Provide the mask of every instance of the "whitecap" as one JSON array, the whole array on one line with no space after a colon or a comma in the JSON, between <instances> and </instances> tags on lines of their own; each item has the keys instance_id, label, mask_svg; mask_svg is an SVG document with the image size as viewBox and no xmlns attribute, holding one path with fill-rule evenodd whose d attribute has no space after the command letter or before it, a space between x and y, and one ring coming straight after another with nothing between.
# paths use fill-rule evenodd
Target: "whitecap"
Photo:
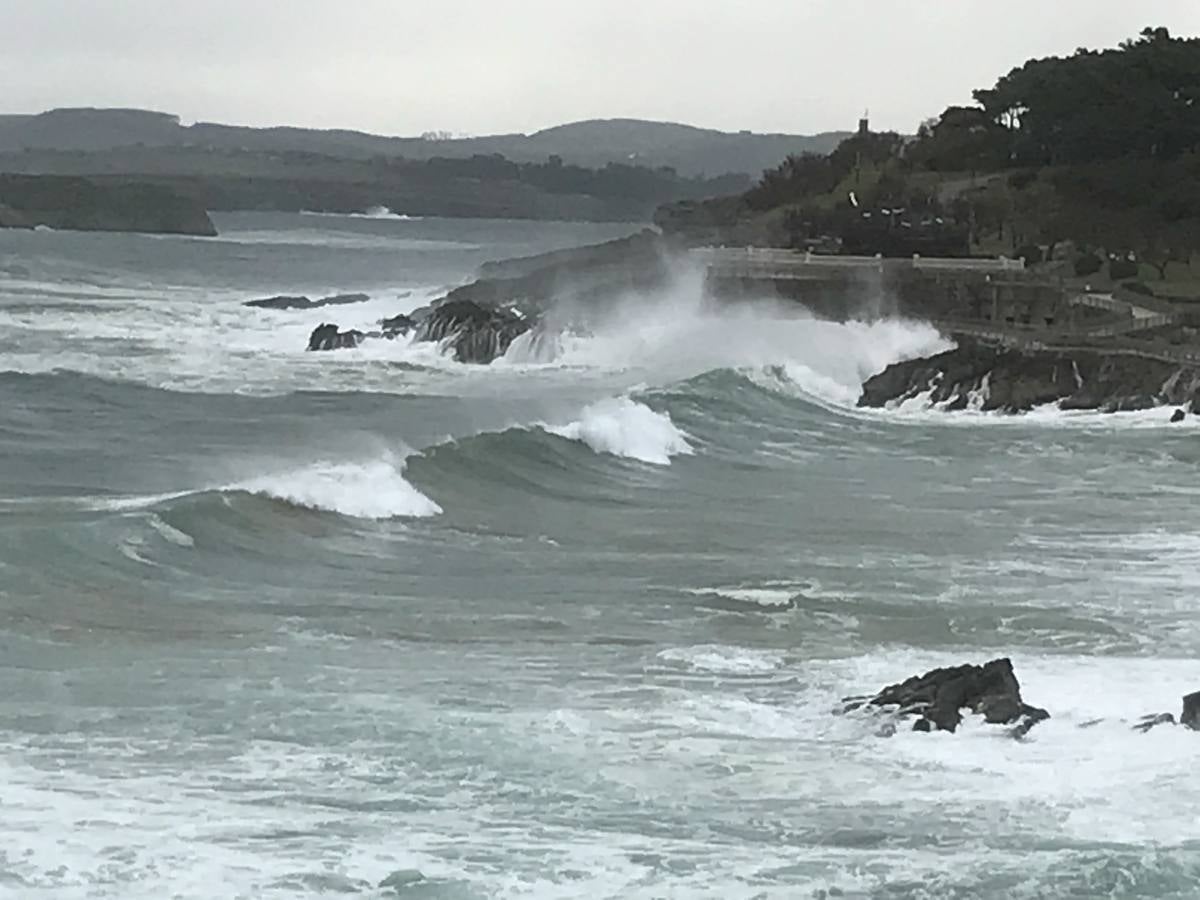
<instances>
[{"instance_id":1,"label":"whitecap","mask_svg":"<svg viewBox=\"0 0 1200 900\"><path fill-rule=\"evenodd\" d=\"M683 648L669 648L656 655L661 660L676 664L681 664L691 669L714 673L747 675L773 672L783 665L783 656L779 652L720 645L701 645Z\"/></svg>"},{"instance_id":2,"label":"whitecap","mask_svg":"<svg viewBox=\"0 0 1200 900\"><path fill-rule=\"evenodd\" d=\"M582 442L596 452L618 456L656 465L669 465L672 457L678 455L689 455L694 452L684 433L674 425L667 413L656 411L627 397L602 400L585 408L579 419L562 426L541 425L545 431L567 439Z\"/></svg>"},{"instance_id":3,"label":"whitecap","mask_svg":"<svg viewBox=\"0 0 1200 900\"><path fill-rule=\"evenodd\" d=\"M257 495L281 500L307 508L334 512L353 517L378 520L402 517L428 517L441 514L442 508L407 481L403 475L404 463L389 457L365 462L341 462L321 461L290 471L258 477L231 486L226 490L240 490Z\"/></svg>"}]
</instances>

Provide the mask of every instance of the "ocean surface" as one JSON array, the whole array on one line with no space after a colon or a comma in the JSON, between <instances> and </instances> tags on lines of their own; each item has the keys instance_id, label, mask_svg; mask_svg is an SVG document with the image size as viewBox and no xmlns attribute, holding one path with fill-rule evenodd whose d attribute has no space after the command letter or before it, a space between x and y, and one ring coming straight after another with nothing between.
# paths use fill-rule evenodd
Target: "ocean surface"
<instances>
[{"instance_id":1,"label":"ocean surface","mask_svg":"<svg viewBox=\"0 0 1200 900\"><path fill-rule=\"evenodd\" d=\"M830 324L767 301L713 309L690 271L657 295L624 297L593 332L517 346L492 367L455 364L433 346L381 341L327 355L304 352L308 332L322 320L357 327L416 307L469 278L481 262L621 236L619 226L315 216L222 215L220 239L0 231L0 897L28 898L882 898L1196 897L1200 892L1200 735L1169 727L1136 735L1129 724L1200 688L1200 431L1165 424L1170 410L1111 417L1041 411L1022 418L944 413L913 403L884 413L855 410L860 381L892 361L946 345L930 327L912 322ZM878 714L837 714L840 701L932 667L1011 656L1028 700L1054 713L1023 742L973 722L956 734L888 733ZM249 309L241 301L275 293L368 292L365 304L299 312Z\"/></svg>"}]
</instances>

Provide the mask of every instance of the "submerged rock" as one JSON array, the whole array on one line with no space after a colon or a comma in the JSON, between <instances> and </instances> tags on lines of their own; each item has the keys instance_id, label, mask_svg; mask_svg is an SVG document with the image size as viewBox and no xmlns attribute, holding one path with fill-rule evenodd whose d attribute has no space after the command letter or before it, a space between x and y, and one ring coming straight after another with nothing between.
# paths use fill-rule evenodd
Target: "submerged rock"
<instances>
[{"instance_id":1,"label":"submerged rock","mask_svg":"<svg viewBox=\"0 0 1200 900\"><path fill-rule=\"evenodd\" d=\"M1178 722L1171 713L1152 714L1145 716L1134 726L1134 730L1145 733L1160 725L1169 724L1179 724L1191 730L1200 731L1200 692L1194 692L1183 697L1183 706L1181 715Z\"/></svg>"},{"instance_id":2,"label":"submerged rock","mask_svg":"<svg viewBox=\"0 0 1200 900\"><path fill-rule=\"evenodd\" d=\"M369 295L358 293L353 294L340 294L327 297L315 301L305 296L290 296L284 295L247 301L242 304L248 307L282 310L310 309L334 305L346 305L370 301Z\"/></svg>"},{"instance_id":3,"label":"submerged rock","mask_svg":"<svg viewBox=\"0 0 1200 900\"><path fill-rule=\"evenodd\" d=\"M866 705L895 708L901 716L915 716L913 730L928 732L938 730L954 732L962 720L962 709L983 716L987 723L1015 725L1010 732L1014 737L1022 737L1037 723L1050 717L1046 710L1026 704L1021 696L1020 687L1009 659L1003 658L990 661L983 666L971 665L937 669L885 688L873 697L848 701L847 711Z\"/></svg>"},{"instance_id":4,"label":"submerged rock","mask_svg":"<svg viewBox=\"0 0 1200 900\"><path fill-rule=\"evenodd\" d=\"M416 327L416 323L413 318L407 315L401 314L396 316L382 320L380 324L384 338L407 334Z\"/></svg>"},{"instance_id":5,"label":"submerged rock","mask_svg":"<svg viewBox=\"0 0 1200 900\"><path fill-rule=\"evenodd\" d=\"M1133 726L1134 730L1144 733L1149 731L1155 727L1165 724L1177 724L1174 715L1168 713L1156 714L1152 714L1143 717L1137 724Z\"/></svg>"},{"instance_id":6,"label":"submerged rock","mask_svg":"<svg viewBox=\"0 0 1200 900\"><path fill-rule=\"evenodd\" d=\"M336 324L322 323L311 334L307 349L311 351L323 351L357 347L367 335L363 332L352 329L342 333Z\"/></svg>"}]
</instances>

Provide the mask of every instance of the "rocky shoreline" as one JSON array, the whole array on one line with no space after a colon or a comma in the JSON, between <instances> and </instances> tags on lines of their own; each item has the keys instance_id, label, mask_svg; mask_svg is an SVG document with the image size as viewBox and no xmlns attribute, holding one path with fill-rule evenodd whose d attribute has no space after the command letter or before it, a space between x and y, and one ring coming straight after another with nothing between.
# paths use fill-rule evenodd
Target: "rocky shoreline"
<instances>
[{"instance_id":1,"label":"rocky shoreline","mask_svg":"<svg viewBox=\"0 0 1200 900\"><path fill-rule=\"evenodd\" d=\"M405 338L418 342L439 342L461 363L487 364L504 355L519 337L586 327L614 309L614 301L664 286L673 275L683 246L648 229L640 233L608 243L483 264L478 279L455 289L429 305L378 321L372 329L341 329L336 322L324 321L309 335L308 351L327 351L357 347L369 340ZM934 355L895 363L866 379L862 386L858 407L886 409L916 400L946 412L967 410L1019 414L1053 403L1065 410L1120 412L1175 406L1177 420L1189 411L1200 414L1200 362L1186 363L1097 342L1085 348L1017 348L955 332L956 347ZM362 302L370 298L357 293L319 299L284 296L247 301L246 306L284 310L304 310Z\"/></svg>"},{"instance_id":2,"label":"rocky shoreline","mask_svg":"<svg viewBox=\"0 0 1200 900\"><path fill-rule=\"evenodd\" d=\"M441 342L459 362L487 364L504 355L518 337L543 327L583 324L605 304L632 292L650 290L665 283L670 276L672 245L649 229L633 236L592 246L485 264L479 279L452 291L430 305L380 321L377 328L367 331L355 329L342 330L335 322L321 323L311 334L307 350L324 351L357 347L367 340L406 337L419 342ZM247 303L272 308L309 308L340 303L339 297L304 304L305 298L280 297Z\"/></svg>"},{"instance_id":3,"label":"rocky shoreline","mask_svg":"<svg viewBox=\"0 0 1200 900\"><path fill-rule=\"evenodd\" d=\"M933 356L896 363L866 380L857 405L866 408L887 408L921 397L938 409L949 411L973 410L1022 413L1047 404L1058 404L1062 409L1113 412L1144 410L1162 406L1179 406L1176 416L1181 417L1183 408L1200 413L1200 366L1126 353L1107 352L1103 347L1084 349L1014 349L960 337L959 346Z\"/></svg>"},{"instance_id":4,"label":"rocky shoreline","mask_svg":"<svg viewBox=\"0 0 1200 900\"><path fill-rule=\"evenodd\" d=\"M845 714L873 710L888 716L880 733L883 737L895 734L897 722L912 722L911 730L919 732L955 732L965 719L963 713L980 717L986 724L1008 726L1008 736L1021 740L1038 724L1051 718L1051 712L1025 702L1010 658L999 658L981 665L967 664L955 667L938 668L883 688L873 695L844 698L840 713ZM1142 715L1131 728L1144 733L1161 725L1177 725L1200 732L1200 691L1182 697L1182 710L1178 719L1171 713ZM1102 720L1092 720L1078 725L1085 728L1097 725Z\"/></svg>"}]
</instances>

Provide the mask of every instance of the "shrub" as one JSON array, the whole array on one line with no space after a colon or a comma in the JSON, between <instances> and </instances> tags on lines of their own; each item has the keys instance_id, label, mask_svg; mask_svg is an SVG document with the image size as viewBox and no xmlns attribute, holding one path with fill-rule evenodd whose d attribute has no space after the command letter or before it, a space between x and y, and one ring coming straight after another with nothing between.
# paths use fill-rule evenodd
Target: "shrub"
<instances>
[{"instance_id":1,"label":"shrub","mask_svg":"<svg viewBox=\"0 0 1200 900\"><path fill-rule=\"evenodd\" d=\"M1086 254L1077 258L1074 263L1074 271L1077 276L1087 276L1095 274L1101 270L1103 263L1101 259L1093 254Z\"/></svg>"},{"instance_id":2,"label":"shrub","mask_svg":"<svg viewBox=\"0 0 1200 900\"><path fill-rule=\"evenodd\" d=\"M1008 184L1013 188L1017 190L1021 190L1033 183L1039 175L1035 169L1022 169L1011 174L1008 179Z\"/></svg>"},{"instance_id":3,"label":"shrub","mask_svg":"<svg viewBox=\"0 0 1200 900\"><path fill-rule=\"evenodd\" d=\"M1015 258L1025 260L1026 265L1031 266L1044 262L1044 254L1042 248L1036 245L1030 244L1019 247L1015 252Z\"/></svg>"},{"instance_id":4,"label":"shrub","mask_svg":"<svg viewBox=\"0 0 1200 900\"><path fill-rule=\"evenodd\" d=\"M1141 267L1134 261L1123 258L1116 258L1109 261L1109 274L1112 279L1116 281L1134 278L1138 276Z\"/></svg>"}]
</instances>

